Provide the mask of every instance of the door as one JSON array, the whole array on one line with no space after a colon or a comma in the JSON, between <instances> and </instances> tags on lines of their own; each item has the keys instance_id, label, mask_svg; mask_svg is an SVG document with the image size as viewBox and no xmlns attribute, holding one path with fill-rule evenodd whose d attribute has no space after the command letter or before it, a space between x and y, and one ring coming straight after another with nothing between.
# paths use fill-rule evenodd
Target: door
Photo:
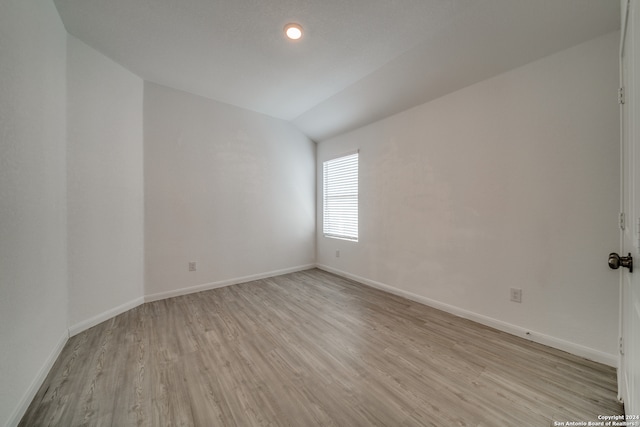
<instances>
[{"instance_id":1,"label":"door","mask_svg":"<svg viewBox=\"0 0 640 427\"><path fill-rule=\"evenodd\" d=\"M621 256L632 255L636 262L636 270L632 273L628 268L621 268L620 299L621 318L620 366L618 372L619 393L625 404L625 414L640 415L640 193L640 120L637 116L640 112L640 43L640 0L622 0L622 23L620 53L622 94L621 105L621 206L624 219L621 223Z\"/></svg>"}]
</instances>

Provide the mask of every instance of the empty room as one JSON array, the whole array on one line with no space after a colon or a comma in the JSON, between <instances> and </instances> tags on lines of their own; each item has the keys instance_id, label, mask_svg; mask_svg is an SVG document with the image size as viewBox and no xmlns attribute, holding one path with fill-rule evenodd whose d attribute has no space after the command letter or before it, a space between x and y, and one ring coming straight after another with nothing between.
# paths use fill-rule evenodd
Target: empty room
<instances>
[{"instance_id":1,"label":"empty room","mask_svg":"<svg viewBox=\"0 0 640 427\"><path fill-rule=\"evenodd\" d=\"M0 0L0 426L640 426L640 278L633 265L640 248L640 0Z\"/></svg>"}]
</instances>

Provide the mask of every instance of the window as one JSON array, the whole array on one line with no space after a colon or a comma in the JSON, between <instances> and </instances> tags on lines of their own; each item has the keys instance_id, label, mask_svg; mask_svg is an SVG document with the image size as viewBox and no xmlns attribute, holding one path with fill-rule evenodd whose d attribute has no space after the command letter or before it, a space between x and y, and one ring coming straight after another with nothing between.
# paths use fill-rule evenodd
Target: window
<instances>
[{"instance_id":1,"label":"window","mask_svg":"<svg viewBox=\"0 0 640 427\"><path fill-rule=\"evenodd\" d=\"M358 241L358 152L323 162L323 236L354 241Z\"/></svg>"}]
</instances>

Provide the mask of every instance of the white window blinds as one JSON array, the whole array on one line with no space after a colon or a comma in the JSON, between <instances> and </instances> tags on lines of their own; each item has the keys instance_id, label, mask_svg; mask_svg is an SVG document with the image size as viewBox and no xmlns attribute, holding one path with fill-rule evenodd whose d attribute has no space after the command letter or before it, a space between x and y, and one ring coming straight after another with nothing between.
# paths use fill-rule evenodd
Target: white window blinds
<instances>
[{"instance_id":1,"label":"white window blinds","mask_svg":"<svg viewBox=\"0 0 640 427\"><path fill-rule=\"evenodd\" d=\"M358 241L358 153L356 153L323 162L323 236Z\"/></svg>"}]
</instances>

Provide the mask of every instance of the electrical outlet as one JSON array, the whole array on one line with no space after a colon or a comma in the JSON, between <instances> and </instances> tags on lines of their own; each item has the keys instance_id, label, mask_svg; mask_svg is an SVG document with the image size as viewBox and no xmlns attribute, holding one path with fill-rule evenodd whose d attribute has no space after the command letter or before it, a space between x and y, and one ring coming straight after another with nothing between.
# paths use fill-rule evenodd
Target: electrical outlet
<instances>
[{"instance_id":1,"label":"electrical outlet","mask_svg":"<svg viewBox=\"0 0 640 427\"><path fill-rule=\"evenodd\" d=\"M511 288L510 291L510 300L514 302L521 303L522 301L522 289L515 288Z\"/></svg>"},{"instance_id":2,"label":"electrical outlet","mask_svg":"<svg viewBox=\"0 0 640 427\"><path fill-rule=\"evenodd\" d=\"M335 254L336 258L339 258L340 256L340 251L338 250L336 250Z\"/></svg>"},{"instance_id":3,"label":"electrical outlet","mask_svg":"<svg viewBox=\"0 0 640 427\"><path fill-rule=\"evenodd\" d=\"M188 265L188 270L191 271L196 271L196 262L189 262Z\"/></svg>"}]
</instances>

